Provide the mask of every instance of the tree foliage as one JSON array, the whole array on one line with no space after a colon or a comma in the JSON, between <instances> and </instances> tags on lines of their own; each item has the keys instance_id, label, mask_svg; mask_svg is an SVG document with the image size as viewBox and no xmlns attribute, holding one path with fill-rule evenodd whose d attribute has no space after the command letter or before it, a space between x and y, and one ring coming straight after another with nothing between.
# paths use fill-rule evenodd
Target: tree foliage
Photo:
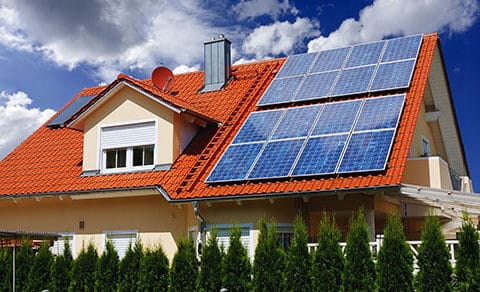
<instances>
[{"instance_id":1,"label":"tree foliage","mask_svg":"<svg viewBox=\"0 0 480 292\"><path fill-rule=\"evenodd\" d=\"M215 228L210 231L210 237L206 245L203 249L201 259L199 278L199 291L220 291L222 284L222 280L220 276L222 272L222 254L217 241L217 229Z\"/></svg>"},{"instance_id":2,"label":"tree foliage","mask_svg":"<svg viewBox=\"0 0 480 292\"><path fill-rule=\"evenodd\" d=\"M449 252L441 228L440 223L438 218L429 213L425 220L424 226L421 237L422 243L418 250L418 261L419 271L415 279L416 291L451 291L451 276L452 270L449 258Z\"/></svg>"},{"instance_id":3,"label":"tree foliage","mask_svg":"<svg viewBox=\"0 0 480 292\"><path fill-rule=\"evenodd\" d=\"M110 240L107 240L104 252L103 252L97 262L97 267L95 273L95 291L116 291L117 288L118 272L119 259L118 254Z\"/></svg>"},{"instance_id":4,"label":"tree foliage","mask_svg":"<svg viewBox=\"0 0 480 292\"><path fill-rule=\"evenodd\" d=\"M310 256L308 250L308 232L303 217L298 213L294 221L294 232L292 240L287 253L285 276L285 289L289 291L309 291L311 286L310 274L311 264Z\"/></svg>"},{"instance_id":5,"label":"tree foliage","mask_svg":"<svg viewBox=\"0 0 480 292\"><path fill-rule=\"evenodd\" d=\"M241 231L240 226L236 225L231 228L230 232L229 247L224 259L223 278L223 287L227 289L231 292L243 291L247 291L250 289L251 281L250 275L251 269L250 261L246 249L241 242Z\"/></svg>"},{"instance_id":6,"label":"tree foliage","mask_svg":"<svg viewBox=\"0 0 480 292\"><path fill-rule=\"evenodd\" d=\"M67 291L70 284L71 277L71 273L73 258L69 243L68 241L65 241L64 246L64 250L62 255L57 255L55 258L51 268L51 279L49 291L57 292L63 291Z\"/></svg>"},{"instance_id":7,"label":"tree foliage","mask_svg":"<svg viewBox=\"0 0 480 292\"><path fill-rule=\"evenodd\" d=\"M162 291L168 291L168 286L169 264L168 259L160 245L154 250L148 249L145 253L141 261L140 269L139 274L138 291L149 291L153 292Z\"/></svg>"},{"instance_id":8,"label":"tree foliage","mask_svg":"<svg viewBox=\"0 0 480 292\"><path fill-rule=\"evenodd\" d=\"M96 264L98 259L98 255L96 250L91 241L88 245L87 249L83 248L78 256L73 263L69 291L94 291L94 284L95 282L94 275L96 268Z\"/></svg>"},{"instance_id":9,"label":"tree foliage","mask_svg":"<svg viewBox=\"0 0 480 292\"><path fill-rule=\"evenodd\" d=\"M455 271L459 289L463 291L480 291L480 266L479 241L479 237L478 232L467 212L463 212L463 220L461 229L458 235L459 245L457 256L456 267Z\"/></svg>"},{"instance_id":10,"label":"tree foliage","mask_svg":"<svg viewBox=\"0 0 480 292\"><path fill-rule=\"evenodd\" d=\"M49 244L45 241L44 241L35 257L29 273L29 277L26 291L32 291L32 292L45 290L48 289L51 277L51 267L53 263L53 255L49 248Z\"/></svg>"},{"instance_id":11,"label":"tree foliage","mask_svg":"<svg viewBox=\"0 0 480 292\"><path fill-rule=\"evenodd\" d=\"M190 237L189 239L180 239L177 252L174 256L170 272L170 288L172 292L181 291L195 291L198 275L198 261L196 257L195 246L193 241Z\"/></svg>"},{"instance_id":12,"label":"tree foliage","mask_svg":"<svg viewBox=\"0 0 480 292\"><path fill-rule=\"evenodd\" d=\"M11 248L0 248L0 291L10 291L12 287L12 252Z\"/></svg>"},{"instance_id":13,"label":"tree foliage","mask_svg":"<svg viewBox=\"0 0 480 292\"><path fill-rule=\"evenodd\" d=\"M121 261L119 266L118 283L118 291L135 291L137 287L138 279L138 272L140 268L141 261L143 257L143 247L140 241L137 240L132 249L132 245L130 245L126 252L124 257Z\"/></svg>"},{"instance_id":14,"label":"tree foliage","mask_svg":"<svg viewBox=\"0 0 480 292\"><path fill-rule=\"evenodd\" d=\"M340 291L342 284L342 276L345 263L345 259L339 243L341 239L341 233L335 222L335 218L324 212L322 219L319 223L319 228L318 245L314 254L312 270L312 291Z\"/></svg>"},{"instance_id":15,"label":"tree foliage","mask_svg":"<svg viewBox=\"0 0 480 292\"><path fill-rule=\"evenodd\" d=\"M28 282L28 276L31 268L33 264L34 256L33 250L32 250L29 238L24 238L20 248L16 254L16 271L15 275L16 289L18 291L22 291L26 290Z\"/></svg>"},{"instance_id":16,"label":"tree foliage","mask_svg":"<svg viewBox=\"0 0 480 292\"><path fill-rule=\"evenodd\" d=\"M357 216L353 215L350 219L349 229L347 236L347 244L345 249L346 259L343 280L345 291L373 291L375 287L375 268L371 252L369 246L369 229L365 220L363 209L360 209Z\"/></svg>"},{"instance_id":17,"label":"tree foliage","mask_svg":"<svg viewBox=\"0 0 480 292\"><path fill-rule=\"evenodd\" d=\"M379 291L413 291L413 255L407 242L403 230L403 225L399 216L397 215L388 215L384 233L384 237L381 249L379 250L377 264L377 282Z\"/></svg>"}]
</instances>

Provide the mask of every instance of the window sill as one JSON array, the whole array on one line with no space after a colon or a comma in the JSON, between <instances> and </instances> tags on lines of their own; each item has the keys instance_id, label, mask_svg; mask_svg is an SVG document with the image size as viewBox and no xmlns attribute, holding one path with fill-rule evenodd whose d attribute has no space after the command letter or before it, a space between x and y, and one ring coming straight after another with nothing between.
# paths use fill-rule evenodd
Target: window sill
<instances>
[{"instance_id":1,"label":"window sill","mask_svg":"<svg viewBox=\"0 0 480 292\"><path fill-rule=\"evenodd\" d=\"M132 168L127 168L111 170L107 171L103 170L93 170L83 171L81 175L79 176L84 177L99 176L117 174L125 174L149 172L163 171L170 170L172 165L173 164L160 164L158 165L150 166L146 167Z\"/></svg>"}]
</instances>

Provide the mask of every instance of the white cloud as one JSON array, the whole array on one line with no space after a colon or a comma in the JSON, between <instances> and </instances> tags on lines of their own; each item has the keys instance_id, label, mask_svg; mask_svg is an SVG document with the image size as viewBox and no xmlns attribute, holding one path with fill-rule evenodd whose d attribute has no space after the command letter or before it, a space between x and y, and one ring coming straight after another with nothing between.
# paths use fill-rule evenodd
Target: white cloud
<instances>
[{"instance_id":1,"label":"white cloud","mask_svg":"<svg viewBox=\"0 0 480 292\"><path fill-rule=\"evenodd\" d=\"M1 159L14 149L19 144L55 113L55 110L49 109L41 110L37 108L31 108L32 99L30 99L26 93L20 91L12 94L2 91L0 94L0 159Z\"/></svg>"},{"instance_id":2,"label":"white cloud","mask_svg":"<svg viewBox=\"0 0 480 292\"><path fill-rule=\"evenodd\" d=\"M252 19L256 17L264 15L268 15L275 19L284 14L289 13L295 15L299 12L288 0L279 1L275 0L241 0L240 2L232 7L232 10L236 16L239 20Z\"/></svg>"},{"instance_id":3,"label":"white cloud","mask_svg":"<svg viewBox=\"0 0 480 292\"><path fill-rule=\"evenodd\" d=\"M358 21L352 18L344 20L338 29L327 36L329 37L322 36L309 42L308 47L310 51L315 51L354 44L354 43L365 42L382 39L388 36L396 36L420 33L439 32L445 32L452 33L465 31L474 24L479 14L479 5L477 0L376 0L371 4L360 11Z\"/></svg>"},{"instance_id":4,"label":"white cloud","mask_svg":"<svg viewBox=\"0 0 480 292\"><path fill-rule=\"evenodd\" d=\"M173 69L172 72L175 74L179 74L183 73L199 71L200 69L200 64L197 64L193 66L181 65L180 65Z\"/></svg>"},{"instance_id":5,"label":"white cloud","mask_svg":"<svg viewBox=\"0 0 480 292\"><path fill-rule=\"evenodd\" d=\"M248 63L258 61L255 59L249 59L241 58L237 60L232 64L235 65L239 65Z\"/></svg>"},{"instance_id":6,"label":"white cloud","mask_svg":"<svg viewBox=\"0 0 480 292\"><path fill-rule=\"evenodd\" d=\"M257 59L262 59L271 55L290 54L296 49L303 46L303 40L306 38L318 36L318 23L307 18L297 18L293 24L287 21L283 22L275 22L271 25L261 26L255 29L245 40L242 47L245 53L255 55Z\"/></svg>"}]
</instances>

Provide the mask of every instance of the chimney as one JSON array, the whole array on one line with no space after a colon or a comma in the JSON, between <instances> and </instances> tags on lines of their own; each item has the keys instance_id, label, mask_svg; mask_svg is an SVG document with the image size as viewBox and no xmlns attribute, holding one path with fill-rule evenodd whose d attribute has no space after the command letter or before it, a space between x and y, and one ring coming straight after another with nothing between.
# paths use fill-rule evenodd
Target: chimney
<instances>
[{"instance_id":1,"label":"chimney","mask_svg":"<svg viewBox=\"0 0 480 292\"><path fill-rule=\"evenodd\" d=\"M210 41L204 43L204 86L200 91L201 93L215 91L222 89L230 79L231 75L231 50L230 52L231 43L224 35L220 35L217 39L214 38Z\"/></svg>"}]
</instances>

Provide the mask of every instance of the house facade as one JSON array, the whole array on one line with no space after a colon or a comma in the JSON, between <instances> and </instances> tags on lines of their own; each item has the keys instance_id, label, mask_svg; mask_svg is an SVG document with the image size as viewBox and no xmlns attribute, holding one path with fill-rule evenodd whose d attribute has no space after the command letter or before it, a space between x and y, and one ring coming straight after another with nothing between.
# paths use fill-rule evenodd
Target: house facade
<instances>
[{"instance_id":1,"label":"house facade","mask_svg":"<svg viewBox=\"0 0 480 292\"><path fill-rule=\"evenodd\" d=\"M362 206L373 238L382 232L387 214L401 214L408 239L419 239L424 218L430 210L441 219L445 235L453 239L461 224L461 211L468 211L477 224L480 210L480 199L473 191L448 82L438 34L427 34L343 48L345 55L337 69L312 70L331 64L334 57L325 57L333 50L232 66L230 60L230 42L223 37L205 43L205 63L203 71L173 75L163 68L145 81L121 74L110 85L83 89L54 116L0 162L0 229L58 233L62 236L51 249L61 253L64 240L69 240L75 255L90 241L102 252L107 239L112 240L121 257L132 240L139 239L147 248L161 244L170 260L174 256L179 238L193 236L200 244L213 226L219 229L219 240L226 245L231 224L241 224L243 242L252 256L258 235L257 221L262 217L275 219L282 244L287 247L293 230L292 220L298 212L305 217L312 242L316 240L318 223L324 211L334 214L342 233L346 234L350 215ZM407 77L408 84L389 86L405 69L394 67L400 63L413 66ZM373 72L365 90L353 90L349 87L361 83L358 76L367 69ZM350 118L352 122L346 133L341 131L315 134L317 127L337 128ZM311 121L307 115L288 121L286 117L295 111L312 113ZM374 63L360 64L375 51L370 47L379 47ZM406 41L418 41L418 49L393 44ZM390 125L372 125L377 117L394 123ZM369 136L371 140L353 145L356 138ZM385 59L389 50L401 56L391 60ZM337 108L328 119L322 120L330 108ZM314 142L318 143L308 156L304 154ZM289 82L295 78L300 82L297 89ZM247 139L266 132L267 138ZM269 151L271 147L286 144L285 148ZM281 172L288 158L292 159L285 172ZM322 85L329 75L332 83L326 87ZM286 136L277 137L277 132L283 127ZM408 49L414 53L408 57L401 57ZM303 126L309 129L303 136L299 133ZM374 138L381 134L387 135L381 141ZM337 139L337 144L320 144ZM362 121L366 128L356 131ZM267 117L257 123L254 117ZM353 112L343 111L344 107L353 108ZM379 166L370 166L376 158ZM373 107L377 102L387 107ZM323 87L328 93L320 96ZM286 100L276 101L282 95ZM251 149L238 152L234 149Z\"/></svg>"}]
</instances>

